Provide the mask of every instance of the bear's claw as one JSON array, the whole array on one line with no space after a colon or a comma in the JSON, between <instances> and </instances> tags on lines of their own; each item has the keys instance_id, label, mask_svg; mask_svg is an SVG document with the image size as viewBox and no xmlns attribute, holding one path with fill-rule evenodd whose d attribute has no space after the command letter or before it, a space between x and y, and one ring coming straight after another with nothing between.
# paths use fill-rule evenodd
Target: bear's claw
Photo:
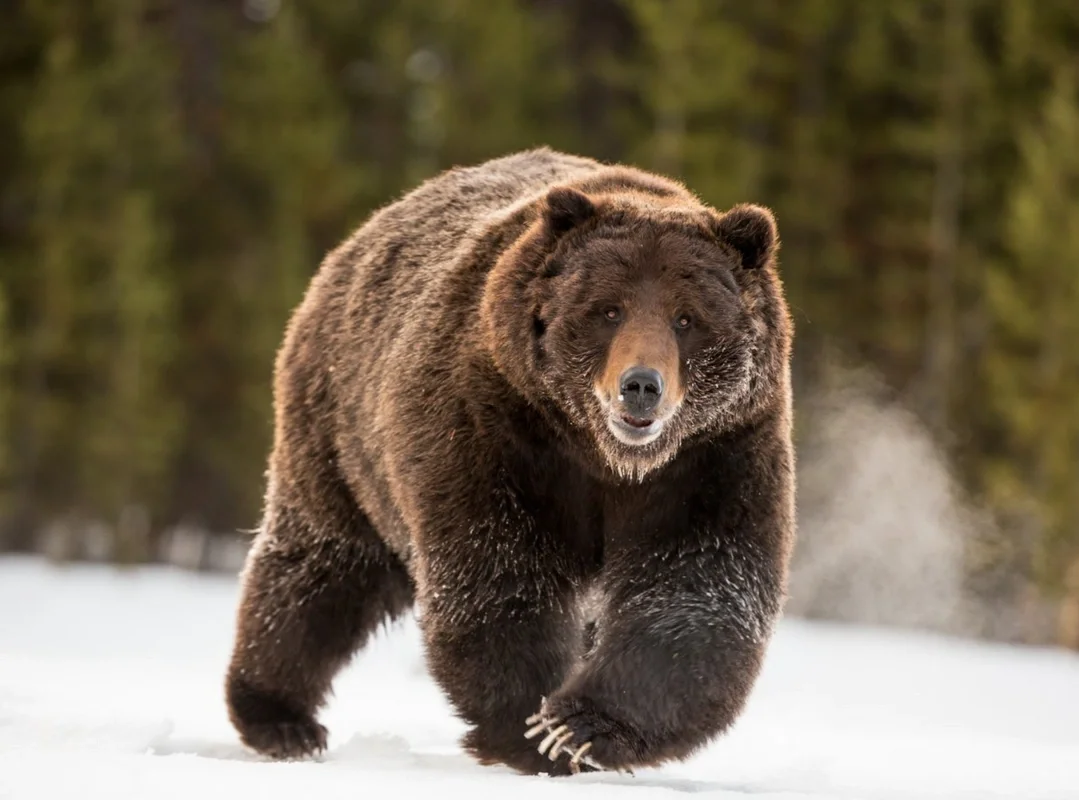
<instances>
[{"instance_id":1,"label":"bear's claw","mask_svg":"<svg viewBox=\"0 0 1079 800\"><path fill-rule=\"evenodd\" d=\"M600 769L601 767L586 757L593 744L589 741L583 742L574 749L573 734L568 725L562 724L561 720L547 716L544 710L525 719L525 724L530 726L525 733L525 738L531 739L546 730L547 734L539 743L538 750L553 761L564 751L571 754L569 765L572 773L580 773L582 764L593 769Z\"/></svg>"}]
</instances>

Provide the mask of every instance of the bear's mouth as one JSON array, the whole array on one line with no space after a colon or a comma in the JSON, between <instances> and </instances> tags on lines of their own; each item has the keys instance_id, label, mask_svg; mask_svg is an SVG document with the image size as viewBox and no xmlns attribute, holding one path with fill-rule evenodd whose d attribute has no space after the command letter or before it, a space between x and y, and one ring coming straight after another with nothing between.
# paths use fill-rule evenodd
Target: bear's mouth
<instances>
[{"instance_id":1,"label":"bear's mouth","mask_svg":"<svg viewBox=\"0 0 1079 800\"><path fill-rule=\"evenodd\" d=\"M615 438L624 444L635 446L650 444L660 435L664 426L664 420L649 418L644 419L621 413L616 413L608 415L608 428Z\"/></svg>"}]
</instances>

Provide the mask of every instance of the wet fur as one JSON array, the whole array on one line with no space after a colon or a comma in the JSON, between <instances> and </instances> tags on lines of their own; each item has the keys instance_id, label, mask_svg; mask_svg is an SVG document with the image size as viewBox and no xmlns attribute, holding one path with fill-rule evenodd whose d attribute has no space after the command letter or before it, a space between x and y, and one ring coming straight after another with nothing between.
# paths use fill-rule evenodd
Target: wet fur
<instances>
[{"instance_id":1,"label":"wet fur","mask_svg":"<svg viewBox=\"0 0 1079 800\"><path fill-rule=\"evenodd\" d=\"M540 149L445 173L378 212L326 258L289 325L276 363L274 448L270 456L264 517L243 574L235 646L225 682L229 713L244 743L274 757L301 757L326 746L326 732L316 720L334 676L380 624L418 606L430 670L470 728L463 744L482 763L504 763L524 773L567 773L566 758L549 762L524 735L524 721L545 698L604 767L634 767L685 757L730 727L751 691L782 603L793 536L794 465L788 368L791 329L775 266L775 227L766 211L744 206L722 215L703 206L679 184L654 175ZM596 388L615 334L582 321L584 306L645 276L659 288L638 316L653 333L689 292L710 327L693 340L677 339L681 410L659 442L633 452L603 431Z\"/></svg>"}]
</instances>

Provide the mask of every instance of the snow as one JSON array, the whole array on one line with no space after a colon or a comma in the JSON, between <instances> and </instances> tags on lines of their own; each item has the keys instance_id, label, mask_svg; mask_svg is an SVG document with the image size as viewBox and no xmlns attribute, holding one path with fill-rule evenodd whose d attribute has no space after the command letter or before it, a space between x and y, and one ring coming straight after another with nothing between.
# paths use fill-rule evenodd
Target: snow
<instances>
[{"instance_id":1,"label":"snow","mask_svg":"<svg viewBox=\"0 0 1079 800\"><path fill-rule=\"evenodd\" d=\"M565 779L518 776L503 768L476 766L456 745L463 728L425 671L417 631L410 621L379 636L337 680L336 695L322 718L331 729L331 750L318 762L272 763L242 749L224 714L222 689L237 593L236 580L155 568L122 571L89 566L59 568L31 558L0 558L0 798L256 798L407 796L417 791L428 797L596 798L619 795L638 800L679 797L860 799L983 798L1079 800L1079 656L1061 651L1009 647L903 632L784 620L746 712L732 731L689 762L627 776L594 774Z\"/></svg>"}]
</instances>

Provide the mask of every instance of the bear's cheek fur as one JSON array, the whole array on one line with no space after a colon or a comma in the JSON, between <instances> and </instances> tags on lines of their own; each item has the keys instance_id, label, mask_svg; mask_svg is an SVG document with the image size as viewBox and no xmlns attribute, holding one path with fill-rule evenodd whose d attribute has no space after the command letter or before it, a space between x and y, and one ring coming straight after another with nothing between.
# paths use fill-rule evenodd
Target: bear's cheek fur
<instances>
[{"instance_id":1,"label":"bear's cheek fur","mask_svg":"<svg viewBox=\"0 0 1079 800\"><path fill-rule=\"evenodd\" d=\"M546 324L542 344L542 357L539 365L547 390L560 407L579 425L589 424L603 414L593 388L596 377L602 371L609 343L589 325L571 317L556 316Z\"/></svg>"},{"instance_id":2,"label":"bear's cheek fur","mask_svg":"<svg viewBox=\"0 0 1079 800\"><path fill-rule=\"evenodd\" d=\"M755 349L752 337L746 331L731 331L723 336L716 336L692 353L687 354L683 367L684 383L686 391L682 412L683 429L688 436L715 424L717 418L744 403L751 391L757 367L755 360Z\"/></svg>"}]
</instances>

